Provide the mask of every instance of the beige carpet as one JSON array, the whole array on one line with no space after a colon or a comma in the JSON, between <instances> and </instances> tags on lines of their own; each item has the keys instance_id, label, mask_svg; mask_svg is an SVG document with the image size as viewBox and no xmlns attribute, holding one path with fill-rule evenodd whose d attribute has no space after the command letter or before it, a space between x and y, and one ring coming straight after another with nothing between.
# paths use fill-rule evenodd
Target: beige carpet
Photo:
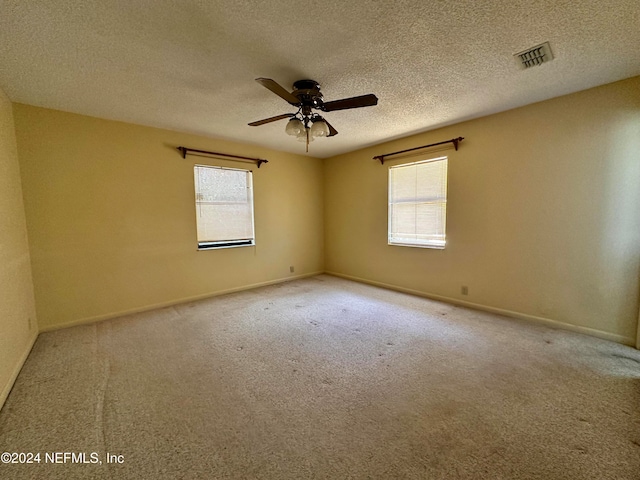
<instances>
[{"instance_id":1,"label":"beige carpet","mask_svg":"<svg viewBox=\"0 0 640 480\"><path fill-rule=\"evenodd\" d=\"M0 464L1 479L198 479L640 479L640 351L590 337L435 302L325 275L41 335L0 415L0 452L42 452L40 465ZM124 464L45 463L45 452L85 452L89 462L93 451L105 463L105 452L122 455Z\"/></svg>"}]
</instances>

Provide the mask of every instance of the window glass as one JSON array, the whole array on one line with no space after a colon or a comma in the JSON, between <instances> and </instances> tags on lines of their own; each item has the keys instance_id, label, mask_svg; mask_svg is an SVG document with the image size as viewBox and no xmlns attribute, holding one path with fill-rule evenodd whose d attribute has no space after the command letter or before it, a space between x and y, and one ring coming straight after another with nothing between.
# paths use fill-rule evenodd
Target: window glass
<instances>
[{"instance_id":1,"label":"window glass","mask_svg":"<svg viewBox=\"0 0 640 480\"><path fill-rule=\"evenodd\" d=\"M194 167L196 203L197 229L197 239L199 248L214 248L249 245L255 245L253 214L252 171L198 165Z\"/></svg>"},{"instance_id":2,"label":"window glass","mask_svg":"<svg viewBox=\"0 0 640 480\"><path fill-rule=\"evenodd\" d=\"M446 239L447 168L447 156L434 159L389 167L389 221L388 244L437 248L445 248Z\"/></svg>"}]
</instances>

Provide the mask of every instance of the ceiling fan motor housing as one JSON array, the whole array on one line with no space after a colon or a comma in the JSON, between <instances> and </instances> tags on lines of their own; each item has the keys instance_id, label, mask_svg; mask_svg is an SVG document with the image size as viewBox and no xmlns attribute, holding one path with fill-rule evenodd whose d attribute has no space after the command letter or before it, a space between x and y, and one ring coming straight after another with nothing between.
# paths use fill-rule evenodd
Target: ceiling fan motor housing
<instances>
[{"instance_id":1,"label":"ceiling fan motor housing","mask_svg":"<svg viewBox=\"0 0 640 480\"><path fill-rule=\"evenodd\" d=\"M293 86L294 90L316 90L319 94L320 87L319 83L313 80L306 79L304 80L299 80L295 82L294 82Z\"/></svg>"},{"instance_id":2,"label":"ceiling fan motor housing","mask_svg":"<svg viewBox=\"0 0 640 480\"><path fill-rule=\"evenodd\" d=\"M320 84L313 80L306 79L294 82L292 94L300 100L302 108L306 107L317 108L322 104L323 95L320 91Z\"/></svg>"}]
</instances>

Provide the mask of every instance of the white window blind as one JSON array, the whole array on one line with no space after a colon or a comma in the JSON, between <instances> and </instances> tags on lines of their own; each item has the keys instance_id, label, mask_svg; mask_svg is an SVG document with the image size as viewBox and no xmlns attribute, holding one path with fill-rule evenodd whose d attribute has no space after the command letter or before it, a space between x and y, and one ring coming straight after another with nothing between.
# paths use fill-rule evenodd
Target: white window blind
<instances>
[{"instance_id":1,"label":"white window blind","mask_svg":"<svg viewBox=\"0 0 640 480\"><path fill-rule=\"evenodd\" d=\"M447 188L447 156L439 158L389 167L389 221L388 244L437 248L445 248Z\"/></svg>"},{"instance_id":2,"label":"white window blind","mask_svg":"<svg viewBox=\"0 0 640 480\"><path fill-rule=\"evenodd\" d=\"M202 249L250 245L255 245L253 214L252 171L195 165L194 170L195 184L198 246Z\"/></svg>"}]
</instances>

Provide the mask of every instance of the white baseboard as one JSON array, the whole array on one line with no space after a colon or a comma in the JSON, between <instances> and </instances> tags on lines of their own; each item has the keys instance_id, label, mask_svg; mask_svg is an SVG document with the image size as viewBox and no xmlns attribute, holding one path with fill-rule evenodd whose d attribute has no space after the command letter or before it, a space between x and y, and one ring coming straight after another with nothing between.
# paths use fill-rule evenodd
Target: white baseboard
<instances>
[{"instance_id":1,"label":"white baseboard","mask_svg":"<svg viewBox=\"0 0 640 480\"><path fill-rule=\"evenodd\" d=\"M42 327L39 331L44 332L52 331L79 325L85 325L123 316L181 304L227 294L290 281L309 277L325 273L322 271L315 272L298 275L266 281L213 292L200 295L183 298L135 308L71 321Z\"/></svg>"},{"instance_id":2,"label":"white baseboard","mask_svg":"<svg viewBox=\"0 0 640 480\"><path fill-rule=\"evenodd\" d=\"M527 314L466 301L459 300L454 298L437 295L389 284L335 272L325 271L326 274L354 281L414 295L479 310L543 324L553 328L563 329L593 336L633 347L636 347L636 340L637 339L587 327L570 324L556 320Z\"/></svg>"},{"instance_id":3,"label":"white baseboard","mask_svg":"<svg viewBox=\"0 0 640 480\"><path fill-rule=\"evenodd\" d=\"M38 333L36 330L28 342L23 352L18 361L15 365L11 375L7 383L3 387L0 393L0 410L1 410L20 372L34 345L38 335Z\"/></svg>"}]
</instances>

